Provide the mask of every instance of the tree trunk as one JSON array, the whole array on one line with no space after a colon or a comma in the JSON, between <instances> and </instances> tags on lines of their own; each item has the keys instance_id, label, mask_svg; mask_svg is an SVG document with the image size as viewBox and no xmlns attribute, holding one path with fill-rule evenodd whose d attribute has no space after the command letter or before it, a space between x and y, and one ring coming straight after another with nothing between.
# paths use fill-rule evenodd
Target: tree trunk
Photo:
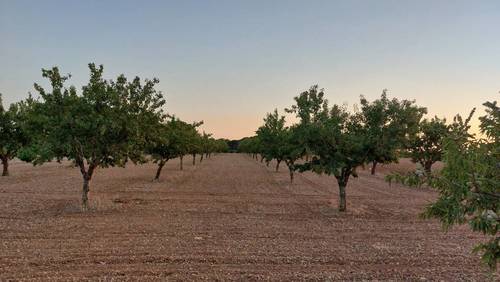
<instances>
[{"instance_id":1,"label":"tree trunk","mask_svg":"<svg viewBox=\"0 0 500 282\"><path fill-rule=\"evenodd\" d=\"M339 211L341 212L345 212L347 208L346 197L346 186L348 182L350 176L352 172L352 168L343 168L342 167L341 174L336 176L339 188Z\"/></svg>"},{"instance_id":2,"label":"tree trunk","mask_svg":"<svg viewBox=\"0 0 500 282\"><path fill-rule=\"evenodd\" d=\"M85 169L84 158L80 157L81 158L77 158L76 162L79 167L83 178L82 197L82 209L83 211L87 211L89 209L88 198L90 179L91 181L92 177L94 170L98 165L99 163L95 160L91 163L90 164L87 170Z\"/></svg>"},{"instance_id":3,"label":"tree trunk","mask_svg":"<svg viewBox=\"0 0 500 282\"><path fill-rule=\"evenodd\" d=\"M196 154L192 154L193 158L192 164L193 164L194 167L196 163Z\"/></svg>"},{"instance_id":4,"label":"tree trunk","mask_svg":"<svg viewBox=\"0 0 500 282\"><path fill-rule=\"evenodd\" d=\"M373 161L371 171L371 175L375 175L377 163L377 161Z\"/></svg>"},{"instance_id":5,"label":"tree trunk","mask_svg":"<svg viewBox=\"0 0 500 282\"><path fill-rule=\"evenodd\" d=\"M339 211L341 212L345 212L346 210L346 184L342 181L338 181L339 189Z\"/></svg>"},{"instance_id":6,"label":"tree trunk","mask_svg":"<svg viewBox=\"0 0 500 282\"><path fill-rule=\"evenodd\" d=\"M9 174L8 167L9 163L8 165L8 159L7 157L3 157L2 159L3 171L2 176L8 176Z\"/></svg>"},{"instance_id":7,"label":"tree trunk","mask_svg":"<svg viewBox=\"0 0 500 282\"><path fill-rule=\"evenodd\" d=\"M293 184L294 176L294 161L285 160L285 162L289 170L290 177L290 181L292 185Z\"/></svg>"},{"instance_id":8,"label":"tree trunk","mask_svg":"<svg viewBox=\"0 0 500 282\"><path fill-rule=\"evenodd\" d=\"M264 160L264 156L262 154L261 157L260 161L262 164Z\"/></svg>"},{"instance_id":9,"label":"tree trunk","mask_svg":"<svg viewBox=\"0 0 500 282\"><path fill-rule=\"evenodd\" d=\"M277 173L279 171L279 167L281 160L277 160L277 163L275 171L276 170Z\"/></svg>"},{"instance_id":10,"label":"tree trunk","mask_svg":"<svg viewBox=\"0 0 500 282\"><path fill-rule=\"evenodd\" d=\"M158 163L158 168L154 179L157 180L159 179L161 172L162 169L165 164L165 163L163 160Z\"/></svg>"},{"instance_id":11,"label":"tree trunk","mask_svg":"<svg viewBox=\"0 0 500 282\"><path fill-rule=\"evenodd\" d=\"M427 161L426 163L425 161L424 168L425 172L427 175L431 175L431 170L433 163L431 161Z\"/></svg>"},{"instance_id":12,"label":"tree trunk","mask_svg":"<svg viewBox=\"0 0 500 282\"><path fill-rule=\"evenodd\" d=\"M89 184L90 180L87 174L85 175L83 175L83 180L82 199L82 207L83 211L87 211L89 209L88 200Z\"/></svg>"},{"instance_id":13,"label":"tree trunk","mask_svg":"<svg viewBox=\"0 0 500 282\"><path fill-rule=\"evenodd\" d=\"M306 154L305 159L306 162L310 161L309 160L309 156L310 155Z\"/></svg>"},{"instance_id":14,"label":"tree trunk","mask_svg":"<svg viewBox=\"0 0 500 282\"><path fill-rule=\"evenodd\" d=\"M201 163L203 161L204 155L205 154L201 153L200 160L199 162Z\"/></svg>"},{"instance_id":15,"label":"tree trunk","mask_svg":"<svg viewBox=\"0 0 500 282\"><path fill-rule=\"evenodd\" d=\"M180 156L180 170L183 170L183 156Z\"/></svg>"}]
</instances>

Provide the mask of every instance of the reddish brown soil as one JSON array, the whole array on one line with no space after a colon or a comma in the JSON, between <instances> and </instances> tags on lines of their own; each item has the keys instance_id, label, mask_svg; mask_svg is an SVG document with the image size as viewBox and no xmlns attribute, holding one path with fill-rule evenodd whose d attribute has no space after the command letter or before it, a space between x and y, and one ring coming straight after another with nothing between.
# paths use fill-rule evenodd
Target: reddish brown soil
<instances>
[{"instance_id":1,"label":"reddish brown soil","mask_svg":"<svg viewBox=\"0 0 500 282\"><path fill-rule=\"evenodd\" d=\"M485 269L470 249L483 238L464 226L444 233L437 221L421 220L418 216L424 206L437 197L433 191L386 185L381 174L371 176L366 171L347 185L348 213L337 213L337 187L332 177L307 174L297 175L295 184L291 185L284 165L278 173L245 155L227 154L217 156L194 167L186 160L184 171L178 171L178 160L171 161L165 168L160 182L151 182L156 168L151 164L98 170L91 184L92 211L83 213L79 210L81 177L78 170L67 164L52 163L37 168L18 162L11 164L11 177L0 177L0 280L183 280L369 280L488 280ZM391 166L383 166L380 171L392 171ZM499 279L498 272L491 279Z\"/></svg>"}]
</instances>

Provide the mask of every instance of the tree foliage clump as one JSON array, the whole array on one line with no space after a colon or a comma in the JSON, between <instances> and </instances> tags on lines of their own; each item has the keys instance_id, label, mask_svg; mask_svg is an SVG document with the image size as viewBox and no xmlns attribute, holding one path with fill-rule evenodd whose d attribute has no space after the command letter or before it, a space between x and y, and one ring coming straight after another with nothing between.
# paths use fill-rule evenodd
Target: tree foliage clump
<instances>
[{"instance_id":1,"label":"tree foliage clump","mask_svg":"<svg viewBox=\"0 0 500 282\"><path fill-rule=\"evenodd\" d=\"M480 232L489 237L488 241L477 246L474 250L482 252L482 258L491 268L496 269L500 255L500 238L497 234L500 224L500 142L500 111L496 101L483 103L486 108L486 115L479 118L481 132L487 138L476 138L468 133L470 116L464 123L459 117L454 124L449 135L444 139L444 150L443 159L446 165L437 176L433 177L433 186L441 193L437 201L426 208L424 217L432 217L440 219L444 227L448 229L451 225L468 223L473 231Z\"/></svg>"},{"instance_id":2,"label":"tree foliage clump","mask_svg":"<svg viewBox=\"0 0 500 282\"><path fill-rule=\"evenodd\" d=\"M433 180L430 176L419 170L414 170L416 171L411 171L403 174L397 173L393 173L385 175L385 179L390 185L393 183L397 183L402 184L407 186L420 188L425 185L433 187Z\"/></svg>"},{"instance_id":3,"label":"tree foliage clump","mask_svg":"<svg viewBox=\"0 0 500 282\"><path fill-rule=\"evenodd\" d=\"M497 266L500 255L500 240L497 234L499 228L500 216L500 147L499 143L500 111L496 102L486 102L486 115L479 118L480 122L480 129L485 138L479 138L469 133L470 127L470 122L475 110L473 110L465 120L459 115L455 116L452 123L446 126L447 130L443 131L443 126L439 124L439 130L446 133L439 142L441 148L439 154L434 150L434 156L441 156L445 165L439 172L431 174L427 170L427 173L410 172L406 175L393 174L385 176L388 182L398 182L413 187L427 186L432 187L440 193L438 200L434 203L428 206L423 214L424 218L439 218L446 230L456 224L463 224L468 223L473 231L480 232L490 237L488 241L477 246L474 250L482 252L483 261L493 269Z\"/></svg>"}]
</instances>

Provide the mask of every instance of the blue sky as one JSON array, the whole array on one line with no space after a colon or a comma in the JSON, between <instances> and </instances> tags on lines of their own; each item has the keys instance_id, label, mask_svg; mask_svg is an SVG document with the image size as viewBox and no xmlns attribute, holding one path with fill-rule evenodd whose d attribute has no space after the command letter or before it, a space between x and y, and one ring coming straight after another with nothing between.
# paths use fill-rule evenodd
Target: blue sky
<instances>
[{"instance_id":1,"label":"blue sky","mask_svg":"<svg viewBox=\"0 0 500 282\"><path fill-rule=\"evenodd\" d=\"M238 138L252 134L266 112L291 106L293 96L315 84L325 88L330 103L356 103L362 94L374 100L384 88L389 89L389 95L401 98L416 99L420 105L428 107L430 113L451 118L456 113L466 114L472 107L480 107L485 100L498 100L500 88L500 1L206 1L16 1L0 0L0 90L6 103L23 100L33 88L33 82L44 82L40 70L56 65L64 72L74 75L69 82L79 87L88 79L87 63L104 64L106 78L113 78L120 74L160 79L159 89L166 94L168 111L188 121L205 120L205 129L220 137Z\"/></svg>"}]
</instances>

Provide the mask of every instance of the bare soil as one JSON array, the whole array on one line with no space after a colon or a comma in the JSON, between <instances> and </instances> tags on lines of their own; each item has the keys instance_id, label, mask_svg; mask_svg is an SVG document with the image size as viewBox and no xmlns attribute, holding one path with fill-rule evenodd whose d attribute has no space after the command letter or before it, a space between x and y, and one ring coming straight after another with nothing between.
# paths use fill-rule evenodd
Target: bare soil
<instances>
[{"instance_id":1,"label":"bare soil","mask_svg":"<svg viewBox=\"0 0 500 282\"><path fill-rule=\"evenodd\" d=\"M337 211L338 188L333 177L305 173L296 175L295 184L290 184L288 173L284 164L276 174L273 163L269 167L243 154L221 154L193 167L189 158L185 159L184 170L180 172L177 159L170 161L164 168L160 182L152 182L156 166L152 164L122 168L98 169L91 183L90 198L93 206L90 212L80 212L80 193L82 181L79 171L68 163L52 163L37 167L19 162L12 162L10 177L0 177L0 280L114 280L330 280L410 280L483 281L499 279L499 272L489 275L476 254L471 253L473 245L481 241L482 237L469 231L467 226L456 227L445 234L437 221L419 219L424 206L436 199L436 193L426 189L413 189L383 182L383 174L391 171L411 168L412 164L404 160L398 165L380 166L377 175L371 176L368 170L361 172L359 178L350 180L347 189L348 212L342 214Z\"/></svg>"}]
</instances>

